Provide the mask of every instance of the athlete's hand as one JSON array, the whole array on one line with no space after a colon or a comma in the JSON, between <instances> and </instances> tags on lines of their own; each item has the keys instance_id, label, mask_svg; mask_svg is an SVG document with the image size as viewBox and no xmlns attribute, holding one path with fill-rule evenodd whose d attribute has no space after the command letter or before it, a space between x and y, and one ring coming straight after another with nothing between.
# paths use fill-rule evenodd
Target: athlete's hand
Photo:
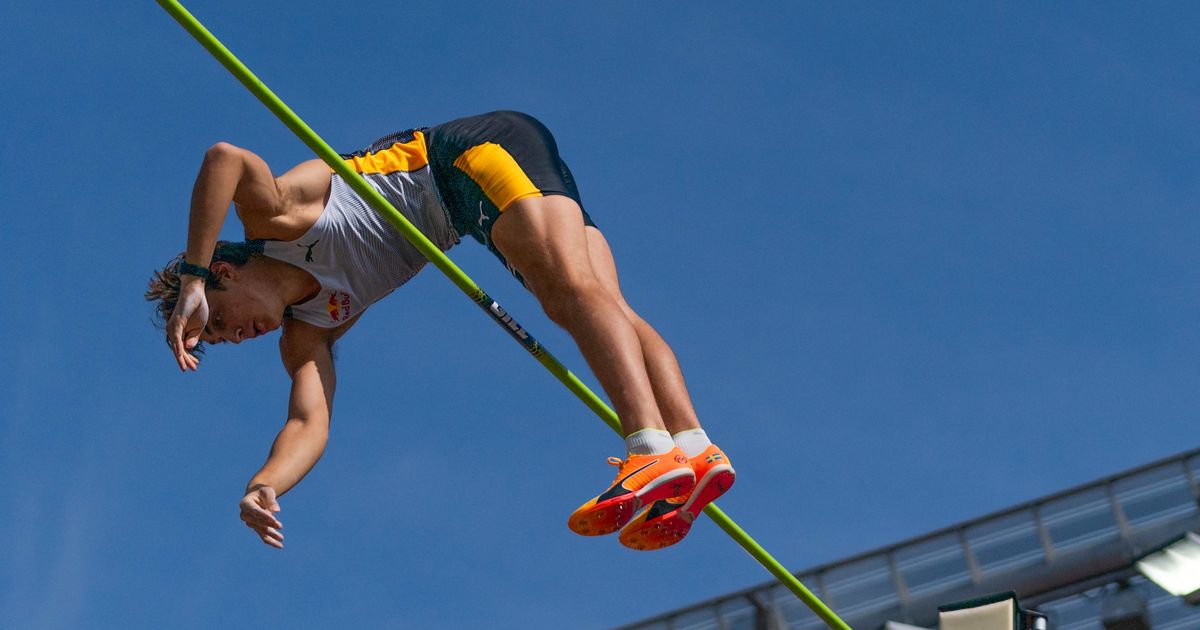
<instances>
[{"instance_id":1,"label":"athlete's hand","mask_svg":"<svg viewBox=\"0 0 1200 630\"><path fill-rule=\"evenodd\" d=\"M206 299L204 279L193 276L183 276L177 303L166 325L166 340L182 371L197 370L200 360L189 351L196 347L200 340L200 334L207 323L209 310Z\"/></svg>"},{"instance_id":2,"label":"athlete's hand","mask_svg":"<svg viewBox=\"0 0 1200 630\"><path fill-rule=\"evenodd\" d=\"M243 498L240 503L240 517L248 527L255 531L264 543L279 549L283 549L283 536L279 531L282 527L281 523L273 514L281 510L276 498L276 491L268 485L255 485Z\"/></svg>"}]
</instances>

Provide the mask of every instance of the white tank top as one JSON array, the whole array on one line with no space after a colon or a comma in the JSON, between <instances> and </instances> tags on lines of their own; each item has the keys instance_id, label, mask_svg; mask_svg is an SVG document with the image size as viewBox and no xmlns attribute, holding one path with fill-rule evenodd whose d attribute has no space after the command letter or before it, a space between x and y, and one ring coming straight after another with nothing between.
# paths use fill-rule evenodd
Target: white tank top
<instances>
[{"instance_id":1,"label":"white tank top","mask_svg":"<svg viewBox=\"0 0 1200 630\"><path fill-rule=\"evenodd\" d=\"M336 174L332 174L329 201L314 225L299 239L292 241L264 241L264 255L296 265L311 274L322 286L318 296L290 307L291 317L324 328L336 327L351 319L413 277L429 261L393 227L381 217ZM421 163L420 168L387 172L364 172L366 180L443 252L449 249L460 240L441 204L428 166ZM364 166L347 160L361 172L371 169L371 165Z\"/></svg>"}]
</instances>

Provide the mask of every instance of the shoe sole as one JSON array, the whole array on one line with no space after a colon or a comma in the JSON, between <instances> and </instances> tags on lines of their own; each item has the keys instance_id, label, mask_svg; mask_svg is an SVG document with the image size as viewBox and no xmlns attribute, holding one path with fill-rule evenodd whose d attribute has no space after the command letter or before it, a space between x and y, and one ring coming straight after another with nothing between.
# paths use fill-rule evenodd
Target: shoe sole
<instances>
[{"instance_id":1,"label":"shoe sole","mask_svg":"<svg viewBox=\"0 0 1200 630\"><path fill-rule=\"evenodd\" d=\"M588 511L584 519L577 519L573 515L568 524L575 533L586 536L597 536L611 534L621 529L646 505L650 505L659 500L690 492L695 484L695 473L689 468L680 468L675 471L664 473L634 493L625 494L595 505ZM689 476L691 478L674 487L670 483Z\"/></svg>"},{"instance_id":2,"label":"shoe sole","mask_svg":"<svg viewBox=\"0 0 1200 630\"><path fill-rule=\"evenodd\" d=\"M682 507L682 511L690 515L689 521L693 521L703 510L706 506L729 490L736 478L735 472L731 465L723 464L711 468L698 483L692 494Z\"/></svg>"},{"instance_id":3,"label":"shoe sole","mask_svg":"<svg viewBox=\"0 0 1200 630\"><path fill-rule=\"evenodd\" d=\"M725 493L734 483L736 475L731 465L724 464L711 468L701 479L687 502L678 508L661 516L653 523L628 532L622 530L620 542L625 546L635 550L650 551L661 549L675 544L686 536L695 520L707 505Z\"/></svg>"}]
</instances>

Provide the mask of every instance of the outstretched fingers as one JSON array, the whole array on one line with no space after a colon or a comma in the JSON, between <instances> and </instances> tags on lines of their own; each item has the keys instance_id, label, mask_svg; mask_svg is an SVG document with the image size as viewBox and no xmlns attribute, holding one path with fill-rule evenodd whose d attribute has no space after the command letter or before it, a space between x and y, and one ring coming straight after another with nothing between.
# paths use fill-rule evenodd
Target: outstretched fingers
<instances>
[{"instance_id":1,"label":"outstretched fingers","mask_svg":"<svg viewBox=\"0 0 1200 630\"><path fill-rule=\"evenodd\" d=\"M282 549L284 537L280 531L273 527L257 525L247 522L247 526L255 532L265 544L269 545L278 549Z\"/></svg>"},{"instance_id":2,"label":"outstretched fingers","mask_svg":"<svg viewBox=\"0 0 1200 630\"><path fill-rule=\"evenodd\" d=\"M264 543L282 550L284 535L279 531L283 525L270 514L258 508L257 512L242 510L241 518L248 528L252 529L261 539Z\"/></svg>"},{"instance_id":3,"label":"outstretched fingers","mask_svg":"<svg viewBox=\"0 0 1200 630\"><path fill-rule=\"evenodd\" d=\"M186 350L183 345L171 339L168 339L168 344L171 348L181 371L197 370L200 363L200 359ZM191 344L193 348L197 344Z\"/></svg>"},{"instance_id":4,"label":"outstretched fingers","mask_svg":"<svg viewBox=\"0 0 1200 630\"><path fill-rule=\"evenodd\" d=\"M280 511L280 507L276 499L274 490L268 486L263 486L255 489L247 494L239 504L240 516L241 520L260 537L264 543L279 549L283 548L282 524L273 513Z\"/></svg>"},{"instance_id":5,"label":"outstretched fingers","mask_svg":"<svg viewBox=\"0 0 1200 630\"><path fill-rule=\"evenodd\" d=\"M282 523L269 512L257 506L253 506L249 508L243 506L240 515L241 519L251 526L262 527L271 527L282 528Z\"/></svg>"},{"instance_id":6,"label":"outstretched fingers","mask_svg":"<svg viewBox=\"0 0 1200 630\"><path fill-rule=\"evenodd\" d=\"M181 288L178 300L166 326L166 341L182 371L195 370L199 364L199 359L189 351L200 343L200 331L207 325L208 315L208 307L204 291L203 281L185 283Z\"/></svg>"},{"instance_id":7,"label":"outstretched fingers","mask_svg":"<svg viewBox=\"0 0 1200 630\"><path fill-rule=\"evenodd\" d=\"M173 316L166 327L166 342L176 359L181 371L194 370L199 360L187 351L187 347L184 338L185 318Z\"/></svg>"}]
</instances>

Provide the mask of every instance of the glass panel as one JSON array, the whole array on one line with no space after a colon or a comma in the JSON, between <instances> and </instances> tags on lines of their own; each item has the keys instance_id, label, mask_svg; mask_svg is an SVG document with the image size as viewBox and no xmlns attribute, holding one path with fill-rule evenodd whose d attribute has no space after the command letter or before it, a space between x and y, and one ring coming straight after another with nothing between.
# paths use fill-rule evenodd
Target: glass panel
<instances>
[{"instance_id":1,"label":"glass panel","mask_svg":"<svg viewBox=\"0 0 1200 630\"><path fill-rule=\"evenodd\" d=\"M785 587L780 585L772 590L772 600L774 608L780 619L787 624L787 628L799 630L815 629L824 627L824 623L793 593ZM809 575L800 576L800 581L815 594L820 597L816 589L817 579L813 573Z\"/></svg>"},{"instance_id":2,"label":"glass panel","mask_svg":"<svg viewBox=\"0 0 1200 630\"><path fill-rule=\"evenodd\" d=\"M1101 588L1040 604L1035 608L1050 615L1050 628L1057 630L1099 630L1102 626L1102 612L1107 594L1116 588L1111 584ZM1130 585L1146 602L1150 626L1156 630L1194 630L1200 627L1200 607L1187 606L1181 598L1173 597L1138 575L1129 580Z\"/></svg>"},{"instance_id":3,"label":"glass panel","mask_svg":"<svg viewBox=\"0 0 1200 630\"><path fill-rule=\"evenodd\" d=\"M746 598L735 598L722 603L719 607L720 614L725 624L725 630L756 630L755 619L755 609Z\"/></svg>"},{"instance_id":4,"label":"glass panel","mask_svg":"<svg viewBox=\"0 0 1200 630\"><path fill-rule=\"evenodd\" d=\"M1134 529L1186 518L1197 512L1182 464L1177 462L1169 465L1159 467L1119 481L1114 484L1114 489L1128 521Z\"/></svg>"},{"instance_id":5,"label":"glass panel","mask_svg":"<svg viewBox=\"0 0 1200 630\"><path fill-rule=\"evenodd\" d=\"M720 630L720 628L716 614L716 607L712 606L705 607L685 612L671 619L670 624L673 630Z\"/></svg>"},{"instance_id":6,"label":"glass panel","mask_svg":"<svg viewBox=\"0 0 1200 630\"><path fill-rule=\"evenodd\" d=\"M895 563L907 589L910 598L915 599L961 586L971 583L971 578L962 547L956 534L950 533L900 548L894 552Z\"/></svg>"},{"instance_id":7,"label":"glass panel","mask_svg":"<svg viewBox=\"0 0 1200 630\"><path fill-rule=\"evenodd\" d=\"M1107 492L1102 486L1052 501L1042 505L1041 512L1044 523L1057 550L1062 551L1086 547L1103 542L1110 542L1119 538L1119 534Z\"/></svg>"},{"instance_id":8,"label":"glass panel","mask_svg":"<svg viewBox=\"0 0 1200 630\"><path fill-rule=\"evenodd\" d=\"M1200 609L1189 606L1180 598L1171 595L1159 589L1146 586L1137 590L1147 598L1150 626L1156 630L1193 630L1200 626Z\"/></svg>"},{"instance_id":9,"label":"glass panel","mask_svg":"<svg viewBox=\"0 0 1200 630\"><path fill-rule=\"evenodd\" d=\"M971 527L967 529L967 538L983 573L988 576L1044 562L1044 554L1038 534L1035 520L1031 511L1024 511L1010 515L999 517Z\"/></svg>"},{"instance_id":10,"label":"glass panel","mask_svg":"<svg viewBox=\"0 0 1200 630\"><path fill-rule=\"evenodd\" d=\"M1083 595L1075 595L1070 597L1046 603L1038 607L1038 610L1047 614L1050 628L1057 630L1095 630L1100 626L1097 622L1100 610L1097 598Z\"/></svg>"},{"instance_id":11,"label":"glass panel","mask_svg":"<svg viewBox=\"0 0 1200 630\"><path fill-rule=\"evenodd\" d=\"M881 554L835 567L824 573L824 585L829 596L826 603L835 606L841 616L849 617L893 606L898 606L899 600L885 557Z\"/></svg>"}]
</instances>

